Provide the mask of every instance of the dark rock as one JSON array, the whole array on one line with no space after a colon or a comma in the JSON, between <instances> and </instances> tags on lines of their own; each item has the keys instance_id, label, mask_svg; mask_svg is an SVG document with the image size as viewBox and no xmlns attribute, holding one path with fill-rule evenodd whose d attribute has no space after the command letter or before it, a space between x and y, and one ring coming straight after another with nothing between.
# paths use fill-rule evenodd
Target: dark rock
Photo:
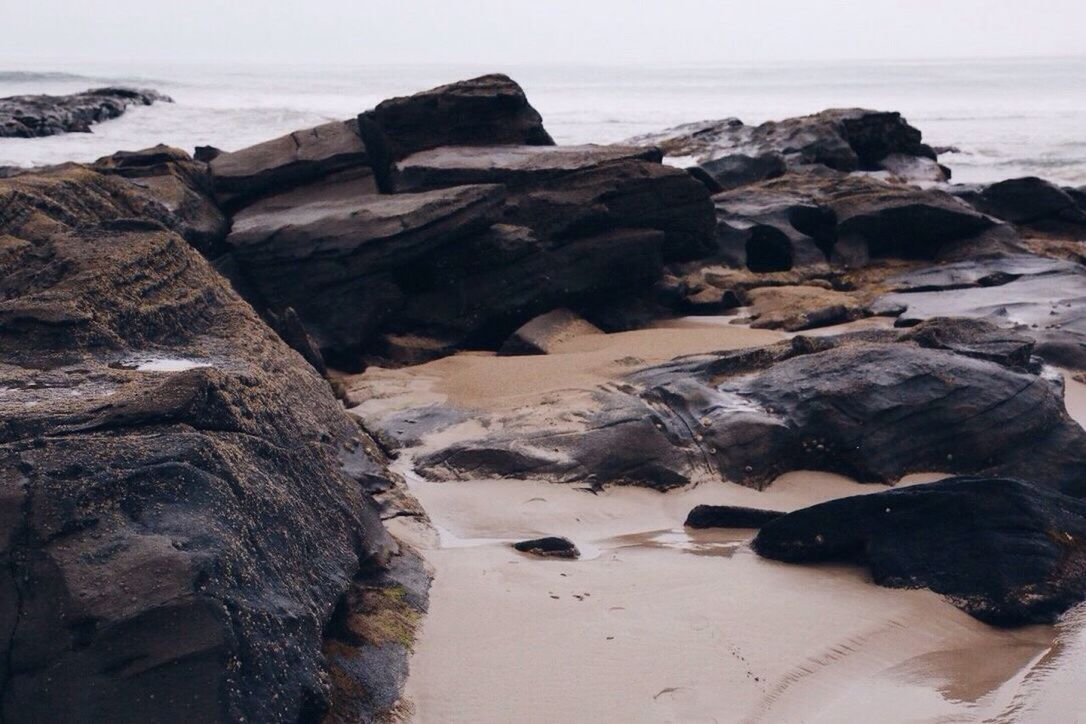
<instances>
[{"instance_id":1,"label":"dark rock","mask_svg":"<svg viewBox=\"0 0 1086 724\"><path fill-rule=\"evenodd\" d=\"M217 154L210 162L215 194L220 203L232 209L239 208L262 196L279 193L348 169L369 169L369 155L360 135L355 121L334 121L313 128L299 131L237 151Z\"/></svg>"},{"instance_id":2,"label":"dark rock","mask_svg":"<svg viewBox=\"0 0 1086 724\"><path fill-rule=\"evenodd\" d=\"M1055 185L1035 177L1026 177L997 182L977 191L963 190L963 195L972 204L985 213L1021 226L1025 226L1042 231L1073 234L1075 238L1084 238L1086 234L1086 211L1071 194Z\"/></svg>"},{"instance_id":3,"label":"dark rock","mask_svg":"<svg viewBox=\"0 0 1086 724\"><path fill-rule=\"evenodd\" d=\"M685 169L691 176L704 185L711 194L715 194L725 190L713 177L702 168L698 166L690 166ZM3 169L0 167L0 173L3 173Z\"/></svg>"},{"instance_id":4,"label":"dark rock","mask_svg":"<svg viewBox=\"0 0 1086 724\"><path fill-rule=\"evenodd\" d=\"M0 98L0 137L16 137L27 138L47 136L70 132L90 132L93 124L118 117L131 105L150 105L156 102L172 102L170 98L154 91L122 88L101 88L65 96L29 95Z\"/></svg>"},{"instance_id":5,"label":"dark rock","mask_svg":"<svg viewBox=\"0 0 1086 724\"><path fill-rule=\"evenodd\" d=\"M1071 493L1086 492L1086 434L1065 412L1060 379L945 349L932 349L881 331L821 338L798 338L769 347L688 357L634 373L617 385L597 390L591 400L572 394L562 418L570 422L559 433L524 414L498 415L484 434L421 457L419 468L435 478L491 476L546 478L554 480L641 484L664 489L705 479L725 479L756 487L766 485L785 472L814 469L843 474L864 482L892 482L911 472L932 471L1030 476L1036 482ZM563 410L561 399L552 401L555 410Z\"/></svg>"},{"instance_id":6,"label":"dark rock","mask_svg":"<svg viewBox=\"0 0 1086 724\"><path fill-rule=\"evenodd\" d=\"M1024 368L1028 366L1035 343L1033 338L1017 332L1001 328L985 320L936 317L919 323L903 335L902 339L915 342L923 347L938 349L948 349L960 354L993 361L1003 365Z\"/></svg>"},{"instance_id":7,"label":"dark rock","mask_svg":"<svg viewBox=\"0 0 1086 724\"><path fill-rule=\"evenodd\" d=\"M579 558L580 553L575 544L567 538L554 536L523 541L512 544L515 549L519 551L539 556L572 559Z\"/></svg>"},{"instance_id":8,"label":"dark rock","mask_svg":"<svg viewBox=\"0 0 1086 724\"><path fill-rule=\"evenodd\" d=\"M920 131L909 125L898 113L853 109L830 109L813 115L748 126L734 118L683 125L669 130L630 139L631 144L658 145L668 156L694 156L703 164L709 160L737 153L749 155L782 154L790 167L818 164L840 171L878 170L882 161L893 154L936 159L934 151L922 143Z\"/></svg>"},{"instance_id":9,"label":"dark rock","mask_svg":"<svg viewBox=\"0 0 1086 724\"><path fill-rule=\"evenodd\" d=\"M961 477L901 489L834 500L785 515L765 525L753 541L754 550L762 556L790 562L849 561L870 567L875 584L900 588L925 587L944 595L956 606L984 622L1004 626L1052 622L1067 609L1086 598L1086 502L1016 480L999 478Z\"/></svg>"},{"instance_id":10,"label":"dark rock","mask_svg":"<svg viewBox=\"0 0 1086 724\"><path fill-rule=\"evenodd\" d=\"M229 222L211 197L211 185L206 166L179 149L161 145L141 151L129 152L122 151L97 160L92 167L103 173L121 176L144 189L172 215L173 220L165 223L181 235L201 253L210 258L222 252L222 243L229 229Z\"/></svg>"},{"instance_id":11,"label":"dark rock","mask_svg":"<svg viewBox=\"0 0 1086 724\"><path fill-rule=\"evenodd\" d=\"M562 308L538 316L516 330L502 345L498 351L498 355L532 355L552 353L560 343L574 337L595 334L602 334L601 330L570 310Z\"/></svg>"},{"instance_id":12,"label":"dark rock","mask_svg":"<svg viewBox=\"0 0 1086 724\"><path fill-rule=\"evenodd\" d=\"M691 315L717 315L741 306L741 302L738 296L732 290L722 290L708 287L699 291L685 295L679 302L678 307L684 312Z\"/></svg>"},{"instance_id":13,"label":"dark rock","mask_svg":"<svg viewBox=\"0 0 1086 724\"><path fill-rule=\"evenodd\" d=\"M0 255L0 505L5 523L0 550L0 618L7 628L0 649L3 719L41 721L296 721L324 708L342 686L364 691L361 679L329 679L322 649L325 630L351 583L363 583L393 563L395 549L362 485L349 471L381 476L377 448L345 413L325 381L277 337L182 238L158 227L158 211L128 179L76 167L42 176L26 175L0 182ZM403 667L406 653L355 642L353 651L370 656L371 671L395 672ZM113 221L138 220L146 210L152 225L117 231Z\"/></svg>"},{"instance_id":14,"label":"dark rock","mask_svg":"<svg viewBox=\"0 0 1086 724\"><path fill-rule=\"evenodd\" d=\"M209 146L198 146L194 148L193 158L198 161L206 163L209 163L223 153L224 151L216 147L207 145Z\"/></svg>"},{"instance_id":15,"label":"dark rock","mask_svg":"<svg viewBox=\"0 0 1086 724\"><path fill-rule=\"evenodd\" d=\"M779 511L768 510L737 506L719 505L698 505L690 511L684 525L693 528L759 528L786 514Z\"/></svg>"},{"instance_id":16,"label":"dark rock","mask_svg":"<svg viewBox=\"0 0 1086 724\"><path fill-rule=\"evenodd\" d=\"M330 362L346 362L404 304L400 275L411 275L411 264L442 246L484 231L492 222L504 196L501 186L464 186L415 194L373 195L371 176L312 185L258 201L237 214L227 242L244 276L259 293L259 303L274 311L293 306L308 332Z\"/></svg>"},{"instance_id":17,"label":"dark rock","mask_svg":"<svg viewBox=\"0 0 1086 724\"><path fill-rule=\"evenodd\" d=\"M441 146L555 145L543 126L541 116L529 103L522 89L506 75L492 74L443 86L409 96L385 100L362 116L373 123L372 129L381 135L380 146L386 148L391 160L399 160L417 152Z\"/></svg>"},{"instance_id":18,"label":"dark rock","mask_svg":"<svg viewBox=\"0 0 1086 724\"><path fill-rule=\"evenodd\" d=\"M787 171L787 165L783 156L775 151L755 156L743 154L732 154L703 162L699 167L717 183L721 191L781 176Z\"/></svg>"}]
</instances>

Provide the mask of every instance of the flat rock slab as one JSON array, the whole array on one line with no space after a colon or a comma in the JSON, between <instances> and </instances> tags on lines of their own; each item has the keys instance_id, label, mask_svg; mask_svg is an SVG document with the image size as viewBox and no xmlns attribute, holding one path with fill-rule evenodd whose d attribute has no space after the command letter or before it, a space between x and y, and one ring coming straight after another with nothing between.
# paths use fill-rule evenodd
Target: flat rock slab
<instances>
[{"instance_id":1,"label":"flat rock slab","mask_svg":"<svg viewBox=\"0 0 1086 724\"><path fill-rule=\"evenodd\" d=\"M397 190L412 190L464 184L503 183L513 188L609 163L624 160L639 160L660 162L661 155L658 149L651 147L595 145L564 146L446 146L420 152L407 157L397 164L399 174L396 184Z\"/></svg>"},{"instance_id":2,"label":"flat rock slab","mask_svg":"<svg viewBox=\"0 0 1086 724\"><path fill-rule=\"evenodd\" d=\"M1064 611L1086 598L1086 502L1017 480L973 477L952 479L873 494L842 498L790 513L765 524L753 542L753 549L762 556L795 563L835 561L854 562L870 567L874 582L880 585L906 588L925 587L946 596L951 603L984 622L1006 626L1053 622Z\"/></svg>"}]
</instances>

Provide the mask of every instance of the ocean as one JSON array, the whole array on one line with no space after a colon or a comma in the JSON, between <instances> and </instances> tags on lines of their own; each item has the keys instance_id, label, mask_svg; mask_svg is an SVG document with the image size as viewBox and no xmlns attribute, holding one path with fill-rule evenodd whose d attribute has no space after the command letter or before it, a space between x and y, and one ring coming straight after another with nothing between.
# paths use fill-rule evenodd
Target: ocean
<instances>
[{"instance_id":1,"label":"ocean","mask_svg":"<svg viewBox=\"0 0 1086 724\"><path fill-rule=\"evenodd\" d=\"M132 150L164 142L191 151L195 145L213 145L229 151L328 120L350 117L386 98L489 72L505 72L521 83L558 143L607 143L686 122L727 117L754 123L814 112L829 107L860 107L899 111L922 132L927 143L959 149L941 156L959 182L985 182L1032 174L1066 185L1086 185L1086 58L955 61L788 63L683 67L467 66L391 65L356 67L220 66L179 65L134 67L41 65L16 67L0 65L0 96L30 93L68 93L105 85L132 85L153 88L172 96L176 102L132 109L123 117L96 126L92 134L71 134L40 139L0 139L0 164L25 166L91 160L121 149Z\"/></svg>"}]
</instances>

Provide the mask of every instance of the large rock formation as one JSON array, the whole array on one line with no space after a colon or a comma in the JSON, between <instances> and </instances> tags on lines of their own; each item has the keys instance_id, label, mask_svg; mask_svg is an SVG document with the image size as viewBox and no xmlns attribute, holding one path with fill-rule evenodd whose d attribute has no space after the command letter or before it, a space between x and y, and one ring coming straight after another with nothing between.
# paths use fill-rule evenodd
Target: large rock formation
<instances>
[{"instance_id":1,"label":"large rock formation","mask_svg":"<svg viewBox=\"0 0 1086 724\"><path fill-rule=\"evenodd\" d=\"M802 338L765 348L688 357L633 373L621 383L599 389L591 398L574 394L551 402L551 410L561 411L562 424L557 428L526 409L496 415L476 437L433 450L419 458L420 470L439 479L486 476L530 477L596 483L631 483L667 488L703 479L723 479L759 487L792 470L826 470L870 482L894 482L908 473L933 470L1025 476L1038 483L1076 495L1086 493L1086 433L1065 413L1061 380L1021 366L1029 341L987 324L940 321L933 330L923 325L901 340L891 331L822 338ZM401 426L372 418L368 424L376 430Z\"/></svg>"},{"instance_id":2,"label":"large rock formation","mask_svg":"<svg viewBox=\"0 0 1086 724\"><path fill-rule=\"evenodd\" d=\"M218 197L235 211L227 264L240 288L256 306L277 317L290 307L320 350L336 367L355 368L374 355L415 361L471 344L495 348L523 323L560 305L585 311L649 289L668 261L696 259L710 251L714 219L708 191L685 171L663 166L656 148L608 146L556 147L518 86L504 76L488 76L385 102L351 122L331 124L214 158L210 163Z\"/></svg>"},{"instance_id":3,"label":"large rock formation","mask_svg":"<svg viewBox=\"0 0 1086 724\"><path fill-rule=\"evenodd\" d=\"M70 132L90 132L93 124L118 117L131 105L150 105L156 102L172 102L170 98L152 90L120 88L100 88L65 96L37 95L28 95L0 98L0 137L17 137L26 138L47 136Z\"/></svg>"},{"instance_id":4,"label":"large rock formation","mask_svg":"<svg viewBox=\"0 0 1086 724\"><path fill-rule=\"evenodd\" d=\"M902 588L925 587L944 595L955 605L979 619L1000 626L1054 621L1061 613L1086 598L1086 502L1012 479L963 477L879 493L842 498L803 509L765 523L752 545L762 556L790 562L847 561L869 566L876 584Z\"/></svg>"},{"instance_id":5,"label":"large rock formation","mask_svg":"<svg viewBox=\"0 0 1086 724\"><path fill-rule=\"evenodd\" d=\"M1076 189L1064 189L1037 177L1025 177L1002 181L985 186L954 186L951 191L985 213L1017 225L1031 231L1059 235L1074 239L1086 239L1086 202L1076 194Z\"/></svg>"},{"instance_id":6,"label":"large rock formation","mask_svg":"<svg viewBox=\"0 0 1086 724\"><path fill-rule=\"evenodd\" d=\"M107 174L77 166L0 181L0 473L0 571L0 703L5 721L297 721L319 716L331 706L346 706L354 719L373 719L376 704L396 698L406 651L357 637L348 639L328 627L352 586L381 585L382 570L403 561L364 489L388 485L376 448L336 402L328 385L272 332L193 248L169 228L186 228L141 182L154 161L119 154L104 162ZM394 672L379 691L366 688L375 677L328 676L325 633L335 638L339 660L366 659L370 670ZM169 149L159 152L166 167L180 160Z\"/></svg>"}]
</instances>

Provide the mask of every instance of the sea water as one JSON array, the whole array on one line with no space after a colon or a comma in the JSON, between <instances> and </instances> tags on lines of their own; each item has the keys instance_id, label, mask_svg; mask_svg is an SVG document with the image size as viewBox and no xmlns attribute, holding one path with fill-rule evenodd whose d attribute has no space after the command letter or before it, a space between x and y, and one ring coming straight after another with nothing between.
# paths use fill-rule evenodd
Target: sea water
<instances>
[{"instance_id":1,"label":"sea water","mask_svg":"<svg viewBox=\"0 0 1086 724\"><path fill-rule=\"evenodd\" d=\"M505 72L521 83L558 143L608 143L686 122L734 116L750 124L813 112L830 107L860 107L899 111L923 132L926 143L960 149L942 156L960 182L983 182L1031 174L1075 186L1086 184L1086 58L949 61L740 64L684 67L592 66L492 66L394 65L345 67L148 65L134 66L0 66L0 97L28 93L69 93L110 84L151 87L172 96L176 103L134 108L121 118L96 125L92 134L70 134L40 139L0 139L0 165L26 166L90 160L122 149L133 150L164 142L190 151L198 144L232 150L325 121L350 117L383 99L490 72Z\"/></svg>"}]
</instances>

